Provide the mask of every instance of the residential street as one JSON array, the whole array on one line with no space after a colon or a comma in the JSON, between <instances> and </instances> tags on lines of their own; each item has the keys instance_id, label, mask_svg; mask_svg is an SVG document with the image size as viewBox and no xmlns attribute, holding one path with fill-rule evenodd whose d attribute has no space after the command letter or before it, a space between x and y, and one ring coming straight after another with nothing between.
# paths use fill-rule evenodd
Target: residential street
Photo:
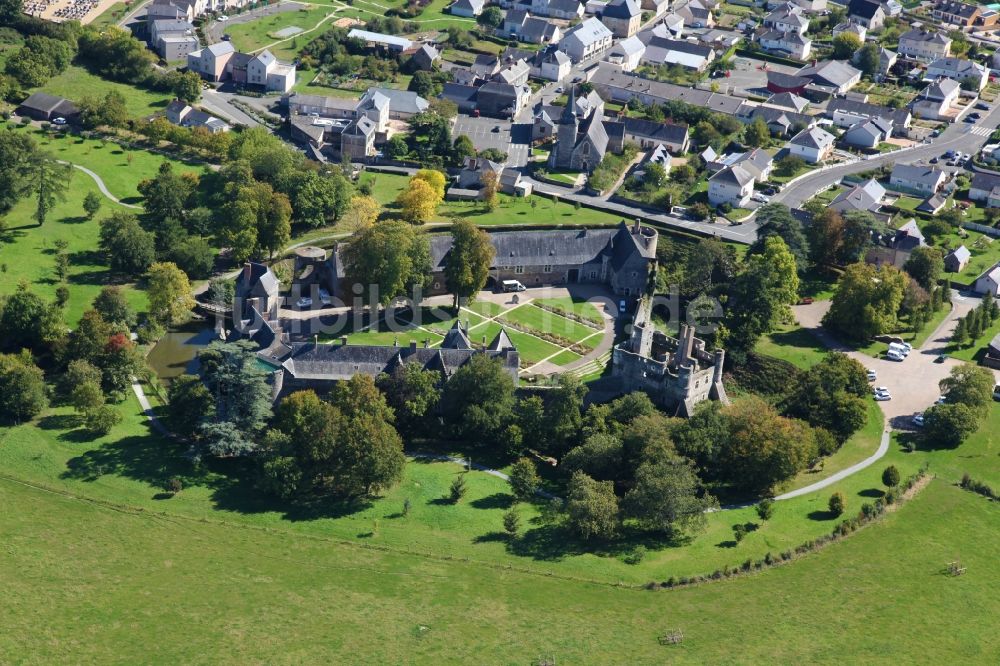
<instances>
[{"instance_id":1,"label":"residential street","mask_svg":"<svg viewBox=\"0 0 1000 666\"><path fill-rule=\"evenodd\" d=\"M974 124L962 122L960 117L938 137L931 142L908 150L883 154L868 160L862 160L824 171L814 173L802 178L772 197L773 202L782 203L792 208L797 208L818 192L840 181L843 177L867 171L883 165L898 162L908 164L941 156L946 150L954 150L974 154L987 142L989 136L1000 123L1000 104L996 104L980 121Z\"/></svg>"}]
</instances>

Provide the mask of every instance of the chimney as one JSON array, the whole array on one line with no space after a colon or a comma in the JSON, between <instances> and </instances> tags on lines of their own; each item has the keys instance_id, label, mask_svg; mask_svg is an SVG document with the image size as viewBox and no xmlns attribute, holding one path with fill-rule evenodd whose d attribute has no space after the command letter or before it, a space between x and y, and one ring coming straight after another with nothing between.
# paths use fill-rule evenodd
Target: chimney
<instances>
[{"instance_id":1,"label":"chimney","mask_svg":"<svg viewBox=\"0 0 1000 666\"><path fill-rule=\"evenodd\" d=\"M342 346L346 346L348 343L348 337L346 336L341 336L341 344Z\"/></svg>"},{"instance_id":2,"label":"chimney","mask_svg":"<svg viewBox=\"0 0 1000 666\"><path fill-rule=\"evenodd\" d=\"M249 286L251 280L251 276L252 270L251 264L249 261L245 263L243 272L244 282L244 286Z\"/></svg>"},{"instance_id":3,"label":"chimney","mask_svg":"<svg viewBox=\"0 0 1000 666\"><path fill-rule=\"evenodd\" d=\"M414 340L410 340L409 345L410 352L415 352L417 348L417 342Z\"/></svg>"},{"instance_id":4,"label":"chimney","mask_svg":"<svg viewBox=\"0 0 1000 666\"><path fill-rule=\"evenodd\" d=\"M633 228L633 232L632 230L633 235L639 235L640 231L640 218L636 217L634 221Z\"/></svg>"}]
</instances>

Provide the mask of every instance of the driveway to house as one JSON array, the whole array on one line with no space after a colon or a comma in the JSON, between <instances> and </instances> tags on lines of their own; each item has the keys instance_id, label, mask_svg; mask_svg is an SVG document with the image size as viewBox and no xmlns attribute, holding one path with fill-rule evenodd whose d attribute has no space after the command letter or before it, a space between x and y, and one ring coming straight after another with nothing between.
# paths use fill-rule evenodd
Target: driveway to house
<instances>
[{"instance_id":1,"label":"driveway to house","mask_svg":"<svg viewBox=\"0 0 1000 666\"><path fill-rule=\"evenodd\" d=\"M1000 122L1000 104L994 104L992 109L981 119L975 123L960 122L968 110L962 113L941 135L930 142L911 149L887 153L865 160L860 160L841 166L809 174L797 180L772 197L772 202L785 204L790 208L800 208L802 204L820 191L840 181L843 177L871 170L883 165L895 163L910 164L940 156L948 149L973 154L977 153Z\"/></svg>"},{"instance_id":2,"label":"driveway to house","mask_svg":"<svg viewBox=\"0 0 1000 666\"><path fill-rule=\"evenodd\" d=\"M830 307L830 301L818 301L812 304L792 307L795 317L802 328L808 330L831 349L844 352L878 374L873 385L888 387L892 395L892 400L878 403L888 422L894 429L913 429L912 417L932 406L940 395L939 382L949 375L950 371L963 362L950 358L941 363L935 362L939 355L943 353L954 330L957 320L979 304L981 298L968 294L962 294L952 291L953 309L921 347L915 348L903 362L896 362L883 358L874 358L864 353L852 350L838 341L821 327L820 321ZM993 371L999 382L1000 373Z\"/></svg>"}]
</instances>

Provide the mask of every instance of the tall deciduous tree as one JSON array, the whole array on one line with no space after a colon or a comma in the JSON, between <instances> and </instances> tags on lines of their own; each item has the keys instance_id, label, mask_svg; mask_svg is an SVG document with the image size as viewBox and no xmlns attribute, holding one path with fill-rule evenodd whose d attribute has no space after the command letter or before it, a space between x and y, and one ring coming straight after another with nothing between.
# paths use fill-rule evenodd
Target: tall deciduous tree
<instances>
[{"instance_id":1,"label":"tall deciduous tree","mask_svg":"<svg viewBox=\"0 0 1000 666\"><path fill-rule=\"evenodd\" d=\"M375 226L361 228L352 235L343 254L346 274L350 282L363 288L363 297L369 305L386 305L396 298L426 285L430 271L430 254L428 238L411 226L399 221L391 221Z\"/></svg>"},{"instance_id":2,"label":"tall deciduous tree","mask_svg":"<svg viewBox=\"0 0 1000 666\"><path fill-rule=\"evenodd\" d=\"M936 284L944 270L943 256L937 248L921 246L913 250L903 268L922 288L929 291L936 288Z\"/></svg>"},{"instance_id":3,"label":"tall deciduous tree","mask_svg":"<svg viewBox=\"0 0 1000 666\"><path fill-rule=\"evenodd\" d=\"M703 529L706 524L705 511L718 505L713 497L705 492L691 462L681 457L660 452L642 463L636 471L634 485L624 497L623 504L625 516L636 519L645 529L659 531L672 536L689 533Z\"/></svg>"},{"instance_id":4,"label":"tall deciduous tree","mask_svg":"<svg viewBox=\"0 0 1000 666\"><path fill-rule=\"evenodd\" d=\"M505 370L499 361L478 353L457 370L444 387L441 402L447 420L453 429L454 436L478 442L502 450L510 448L510 429L514 423L515 385L513 377Z\"/></svg>"},{"instance_id":5,"label":"tall deciduous tree","mask_svg":"<svg viewBox=\"0 0 1000 666\"><path fill-rule=\"evenodd\" d=\"M389 373L380 375L377 379L377 386L385 394L387 403L395 412L399 431L408 438L419 436L427 431L432 411L436 408L440 395L439 383L440 375L433 371L423 369L419 364L411 363L404 365L398 365Z\"/></svg>"},{"instance_id":6,"label":"tall deciduous tree","mask_svg":"<svg viewBox=\"0 0 1000 666\"><path fill-rule=\"evenodd\" d=\"M614 491L613 483L609 481L603 482L593 480L582 472L577 471L573 473L568 486L566 509L570 528L585 540L593 538L604 539L612 538L617 532L619 523L619 503Z\"/></svg>"},{"instance_id":7,"label":"tall deciduous tree","mask_svg":"<svg viewBox=\"0 0 1000 666\"><path fill-rule=\"evenodd\" d=\"M867 340L877 335L889 332L895 327L908 278L898 269L888 264L877 268L864 262L848 266L838 282L831 306L823 320L823 324L837 331L846 338L853 340Z\"/></svg>"},{"instance_id":8,"label":"tall deciduous tree","mask_svg":"<svg viewBox=\"0 0 1000 666\"><path fill-rule=\"evenodd\" d=\"M757 240L751 247L750 252L758 253L763 251L767 239L774 236L781 238L785 243L795 260L797 268L801 272L808 268L809 246L801 221L794 217L788 207L781 204L769 204L758 209L757 220L759 227Z\"/></svg>"},{"instance_id":9,"label":"tall deciduous tree","mask_svg":"<svg viewBox=\"0 0 1000 666\"><path fill-rule=\"evenodd\" d=\"M134 215L118 210L100 222L100 247L104 251L113 270L135 277L146 271L155 259L155 239L154 234L143 229Z\"/></svg>"},{"instance_id":10,"label":"tall deciduous tree","mask_svg":"<svg viewBox=\"0 0 1000 666\"><path fill-rule=\"evenodd\" d=\"M462 218L453 220L452 229L453 246L446 259L445 275L448 288L454 296L454 308L458 308L461 299L471 299L485 286L495 254L495 250L487 233L479 229L469 220Z\"/></svg>"},{"instance_id":11,"label":"tall deciduous tree","mask_svg":"<svg viewBox=\"0 0 1000 666\"><path fill-rule=\"evenodd\" d=\"M160 262L152 265L147 275L148 283L147 291L151 313L163 323L172 324L183 322L189 317L195 303L187 275L174 264L169 262Z\"/></svg>"},{"instance_id":12,"label":"tall deciduous tree","mask_svg":"<svg viewBox=\"0 0 1000 666\"><path fill-rule=\"evenodd\" d=\"M396 201L400 208L404 219L414 224L419 224L430 220L434 215L438 206L443 200L443 195L439 195L434 186L427 181L413 176L407 186L397 197Z\"/></svg>"},{"instance_id":13,"label":"tall deciduous tree","mask_svg":"<svg viewBox=\"0 0 1000 666\"><path fill-rule=\"evenodd\" d=\"M731 291L729 308L726 314L726 325L730 332L726 345L737 353L745 353L751 350L761 336L773 330L789 313L789 306L797 300L799 283L795 260L784 241L780 237L772 236L765 240L761 252L748 255L744 269L736 278Z\"/></svg>"},{"instance_id":14,"label":"tall deciduous tree","mask_svg":"<svg viewBox=\"0 0 1000 666\"><path fill-rule=\"evenodd\" d=\"M30 355L26 352L17 355L9 354L0 354L0 418L16 422L21 422L33 418L48 406L48 398L42 371L34 363Z\"/></svg>"},{"instance_id":15,"label":"tall deciduous tree","mask_svg":"<svg viewBox=\"0 0 1000 666\"><path fill-rule=\"evenodd\" d=\"M800 376L789 392L785 407L787 415L805 420L814 426L829 430L841 444L867 423L869 392L866 370L860 363L841 353L832 353Z\"/></svg>"}]
</instances>

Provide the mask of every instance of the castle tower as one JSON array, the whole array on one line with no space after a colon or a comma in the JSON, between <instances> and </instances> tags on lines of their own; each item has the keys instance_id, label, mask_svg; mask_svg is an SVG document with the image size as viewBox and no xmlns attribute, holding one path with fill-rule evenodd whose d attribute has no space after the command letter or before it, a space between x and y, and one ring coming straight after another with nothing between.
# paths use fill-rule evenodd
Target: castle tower
<instances>
[{"instance_id":1,"label":"castle tower","mask_svg":"<svg viewBox=\"0 0 1000 666\"><path fill-rule=\"evenodd\" d=\"M572 156L576 143L579 130L579 120L576 114L575 85L570 90L566 105L562 112L556 132L556 142L553 152L553 166L557 168L570 169L572 165Z\"/></svg>"}]
</instances>

